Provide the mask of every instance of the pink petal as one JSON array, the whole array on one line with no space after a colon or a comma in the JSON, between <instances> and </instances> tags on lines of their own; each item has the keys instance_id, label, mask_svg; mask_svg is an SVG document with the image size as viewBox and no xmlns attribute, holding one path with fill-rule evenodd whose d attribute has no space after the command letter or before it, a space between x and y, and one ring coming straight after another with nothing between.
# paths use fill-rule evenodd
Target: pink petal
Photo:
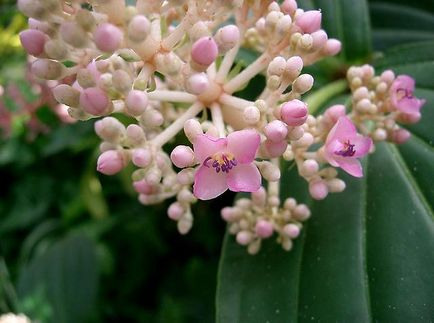
<instances>
[{"instance_id":1,"label":"pink petal","mask_svg":"<svg viewBox=\"0 0 434 323\"><path fill-rule=\"evenodd\" d=\"M254 159L260 143L260 137L256 130L250 129L244 129L246 130L236 131L228 135L227 139L228 145L228 151L233 154L237 162L242 164L251 163Z\"/></svg>"},{"instance_id":2,"label":"pink petal","mask_svg":"<svg viewBox=\"0 0 434 323\"><path fill-rule=\"evenodd\" d=\"M229 172L227 178L227 184L230 190L236 192L255 192L260 188L261 184L261 176L257 167L252 163L248 164L239 164L230 171Z\"/></svg>"},{"instance_id":3,"label":"pink petal","mask_svg":"<svg viewBox=\"0 0 434 323\"><path fill-rule=\"evenodd\" d=\"M207 158L213 155L218 152L223 151L226 149L227 142L227 138L215 138L204 134L197 136L194 142L193 147L195 156L197 160L201 163Z\"/></svg>"},{"instance_id":4,"label":"pink petal","mask_svg":"<svg viewBox=\"0 0 434 323\"><path fill-rule=\"evenodd\" d=\"M401 111L405 113L410 113L419 112L421 107L425 104L425 100L421 100L416 98L417 97L413 97L411 98L404 98L400 100L396 103L396 107Z\"/></svg>"},{"instance_id":5,"label":"pink petal","mask_svg":"<svg viewBox=\"0 0 434 323\"><path fill-rule=\"evenodd\" d=\"M369 153L370 150L373 143L372 144L372 139L369 137L365 137L361 135L357 135L356 137L350 139L350 143L354 145L355 154L351 157L357 158L361 157Z\"/></svg>"},{"instance_id":6,"label":"pink petal","mask_svg":"<svg viewBox=\"0 0 434 323\"><path fill-rule=\"evenodd\" d=\"M342 150L344 146L340 140L336 139L332 141L325 145L325 156L328 161L331 165L336 167L338 166L335 160L334 159L335 153L336 151L340 151Z\"/></svg>"},{"instance_id":7,"label":"pink petal","mask_svg":"<svg viewBox=\"0 0 434 323\"><path fill-rule=\"evenodd\" d=\"M345 116L341 117L340 117L334 127L332 128L327 137L326 144L327 145L334 140L340 140L341 142L345 142L349 138L353 137L356 135L357 131L355 126L349 118Z\"/></svg>"},{"instance_id":8,"label":"pink petal","mask_svg":"<svg viewBox=\"0 0 434 323\"><path fill-rule=\"evenodd\" d=\"M195 178L193 190L194 195L199 199L203 200L207 200L212 199L220 195L226 191L228 187L227 178L227 174L223 172L216 173L215 169L204 166L200 166L195 174Z\"/></svg>"},{"instance_id":9,"label":"pink petal","mask_svg":"<svg viewBox=\"0 0 434 323\"><path fill-rule=\"evenodd\" d=\"M341 168L351 175L357 177L362 177L363 175L363 170L361 164L359 160L355 158L341 157L337 158L336 159L336 160Z\"/></svg>"}]
</instances>

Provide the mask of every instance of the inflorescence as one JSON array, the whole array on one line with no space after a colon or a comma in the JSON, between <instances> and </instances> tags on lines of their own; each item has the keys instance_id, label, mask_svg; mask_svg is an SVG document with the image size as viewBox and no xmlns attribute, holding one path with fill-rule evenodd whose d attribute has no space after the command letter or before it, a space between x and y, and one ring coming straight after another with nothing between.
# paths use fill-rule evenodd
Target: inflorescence
<instances>
[{"instance_id":1,"label":"inflorescence","mask_svg":"<svg viewBox=\"0 0 434 323\"><path fill-rule=\"evenodd\" d=\"M310 217L309 208L293 199L280 200L280 167L282 160L294 162L299 174L307 181L311 197L320 201L330 193L344 191L346 182L338 178L337 167L356 177L364 176L359 159L374 150L373 142L386 140L397 143L404 143L411 134L398 125L418 122L423 101L413 96L414 80L406 75L395 76L389 69L377 77L372 66L351 67L346 74L352 94L351 109L347 110L344 105L334 105L318 116L311 115L301 96L311 90L314 80L310 74L302 74L302 68L341 51L341 43L335 39L330 39L321 27L321 11L302 11L294 0L286 0L281 3L263 0L137 0L136 6L127 6L124 0L18 0L20 11L29 16L29 29L20 34L23 47L36 58L32 65L32 73L43 79L55 80L72 79L72 83L63 82L52 89L56 100L69 107L68 112L74 119L102 118L95 122L95 131L102 140L97 168L102 174L115 175L131 162L137 167L132 176L132 182L142 204L151 204L175 197L168 210L168 217L177 222L179 233L186 234L193 225L191 205L197 201L213 199L227 190L251 193L251 197L237 200L234 206L224 208L221 213L239 244L245 245L251 255L259 251L262 240L277 234L279 242L285 250L290 250L302 227L302 223ZM266 78L266 85L255 101L236 96L255 76L262 73ZM241 47L257 51L261 56L244 68L235 62ZM183 130L191 145L178 145L169 155L162 148ZM116 117L119 113L128 116L128 124L121 123Z\"/></svg>"}]
</instances>

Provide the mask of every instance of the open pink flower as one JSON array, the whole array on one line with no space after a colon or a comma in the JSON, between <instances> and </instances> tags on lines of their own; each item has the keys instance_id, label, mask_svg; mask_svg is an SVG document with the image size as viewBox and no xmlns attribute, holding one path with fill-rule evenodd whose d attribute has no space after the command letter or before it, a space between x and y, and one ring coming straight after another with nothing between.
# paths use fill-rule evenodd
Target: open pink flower
<instances>
[{"instance_id":1,"label":"open pink flower","mask_svg":"<svg viewBox=\"0 0 434 323\"><path fill-rule=\"evenodd\" d=\"M349 118L345 116L339 118L336 124L330 131L327 137L325 145L325 157L330 164L335 167L340 167L351 175L357 177L363 177L363 171L360 162L357 158L362 157L368 153L372 144L371 138L362 136L363 135L358 134L356 128Z\"/></svg>"},{"instance_id":2,"label":"open pink flower","mask_svg":"<svg viewBox=\"0 0 434 323\"><path fill-rule=\"evenodd\" d=\"M425 102L425 100L414 97L413 94L415 87L415 80L407 75L399 75L392 84L390 90L391 103L397 110L403 113L411 115L418 114L421 108Z\"/></svg>"},{"instance_id":3,"label":"open pink flower","mask_svg":"<svg viewBox=\"0 0 434 323\"><path fill-rule=\"evenodd\" d=\"M247 129L246 130L236 131L228 135L227 138L216 138L206 135L200 135L196 137L193 145L195 157L200 164L195 174L194 187L194 194L198 199L205 200L213 199L225 192L228 188L232 191L237 192L253 192L259 190L261 183L261 176L257 167L253 162L260 143L260 136L255 130Z\"/></svg>"}]
</instances>

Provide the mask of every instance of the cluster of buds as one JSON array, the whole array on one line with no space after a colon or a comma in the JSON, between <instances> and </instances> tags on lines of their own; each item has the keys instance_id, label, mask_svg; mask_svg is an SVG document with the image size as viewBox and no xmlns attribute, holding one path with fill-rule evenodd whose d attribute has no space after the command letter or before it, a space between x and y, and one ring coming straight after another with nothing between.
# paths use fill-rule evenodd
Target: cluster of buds
<instances>
[{"instance_id":1,"label":"cluster of buds","mask_svg":"<svg viewBox=\"0 0 434 323\"><path fill-rule=\"evenodd\" d=\"M308 182L310 195L315 199L324 199L329 193L344 191L345 183L338 177L337 166L357 178L363 175L359 159L373 150L372 136L376 141L380 129L386 129L386 138L396 142L403 142L402 130L393 121L415 121L423 101L413 98L414 82L407 76L394 77L390 71L376 78L370 66L349 69L348 77L353 95L353 106L348 115L343 105L332 106L319 116L309 115L309 108L301 97L312 88L314 80L310 74L302 74L303 68L325 57L337 54L342 46L338 40L330 39L321 27L321 11L305 11L299 8L295 0L275 1L250 1L236 0L214 1L182 0L175 1L137 0L136 6L127 6L124 0L65 1L61 0L18 0L19 7L29 18L30 29L21 33L21 41L28 53L39 58L32 64L32 70L39 78L50 79L74 78L72 85L62 84L53 89L56 99L69 107L69 114L76 119L103 118L95 123L95 131L103 139L97 170L108 175L116 174L131 161L137 168L131 177L142 204L153 204L169 198L177 199L168 208L168 217L177 222L180 233L186 234L193 225L192 204L199 200L213 199L229 190L236 192L250 192L252 197L238 200L233 208L223 208L222 214L239 243L248 246L248 251L253 254L259 251L262 239L278 234L278 241L285 250L290 250L294 239L298 236L304 220L311 216L308 207L289 198L280 204L280 165L282 159L293 162L299 173ZM266 86L254 101L236 95L258 74L265 74ZM257 50L260 54L256 60L244 68L235 63L241 47ZM192 145L177 145L169 155L162 148L182 131ZM120 114L126 115L122 123L115 117ZM372 120L376 121L374 129L368 127ZM370 109L360 109L367 101Z\"/></svg>"}]
</instances>

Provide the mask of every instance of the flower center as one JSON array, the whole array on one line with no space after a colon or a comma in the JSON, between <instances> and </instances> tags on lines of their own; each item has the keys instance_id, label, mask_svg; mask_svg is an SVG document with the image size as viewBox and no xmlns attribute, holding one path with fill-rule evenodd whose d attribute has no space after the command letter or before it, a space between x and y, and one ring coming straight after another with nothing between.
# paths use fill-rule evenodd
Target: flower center
<instances>
[{"instance_id":1,"label":"flower center","mask_svg":"<svg viewBox=\"0 0 434 323\"><path fill-rule=\"evenodd\" d=\"M343 150L335 151L335 154L344 157L351 157L355 155L356 150L354 150L354 144L351 144L349 140L347 140L344 144Z\"/></svg>"},{"instance_id":2,"label":"flower center","mask_svg":"<svg viewBox=\"0 0 434 323\"><path fill-rule=\"evenodd\" d=\"M409 89L402 88L400 88L396 91L398 98L399 101L405 98L408 99L414 98L413 97L413 92L408 90Z\"/></svg>"},{"instance_id":3,"label":"flower center","mask_svg":"<svg viewBox=\"0 0 434 323\"><path fill-rule=\"evenodd\" d=\"M209 168L211 166L215 169L216 173L219 173L220 171L228 173L231 169L237 165L237 162L234 157L233 154L229 153L219 153L221 152L217 153L212 156L208 157L204 160L203 165Z\"/></svg>"}]
</instances>

